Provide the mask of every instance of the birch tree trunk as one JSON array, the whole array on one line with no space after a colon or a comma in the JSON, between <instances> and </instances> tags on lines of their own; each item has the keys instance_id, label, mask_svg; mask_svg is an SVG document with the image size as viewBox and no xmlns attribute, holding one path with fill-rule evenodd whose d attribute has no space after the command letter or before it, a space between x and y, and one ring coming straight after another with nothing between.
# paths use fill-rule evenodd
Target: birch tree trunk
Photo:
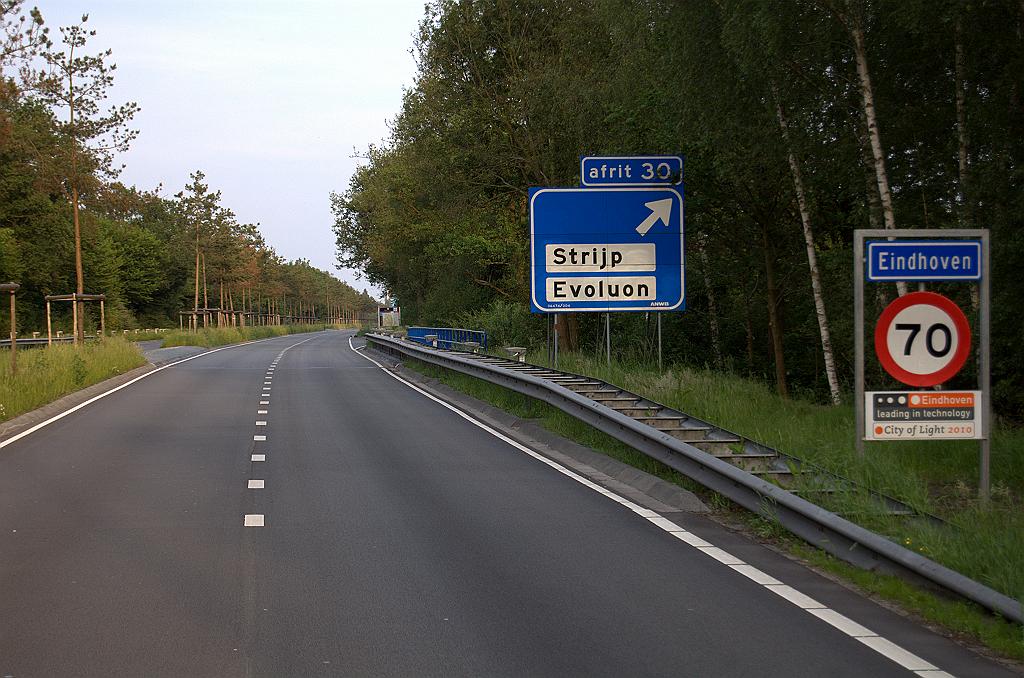
<instances>
[{"instance_id":1,"label":"birch tree trunk","mask_svg":"<svg viewBox=\"0 0 1024 678\"><path fill-rule=\"evenodd\" d=\"M864 31L860 18L847 17L846 25L854 44L855 60L861 93L862 103L873 160L885 226L886 229L897 229L887 173L884 150L881 142L870 75ZM907 285L903 281L895 283L900 296L907 294Z\"/></svg>"},{"instance_id":2,"label":"birch tree trunk","mask_svg":"<svg viewBox=\"0 0 1024 678\"><path fill-rule=\"evenodd\" d=\"M834 356L830 335L830 329L824 301L819 269L816 257L816 248L806 193L801 170L792 145L787 120L779 97L777 87L772 83L772 90L776 106L777 115L786 149L803 230L811 279L812 290L823 353L826 375L833 404L838 405L841 400L841 392L836 372Z\"/></svg>"}]
</instances>

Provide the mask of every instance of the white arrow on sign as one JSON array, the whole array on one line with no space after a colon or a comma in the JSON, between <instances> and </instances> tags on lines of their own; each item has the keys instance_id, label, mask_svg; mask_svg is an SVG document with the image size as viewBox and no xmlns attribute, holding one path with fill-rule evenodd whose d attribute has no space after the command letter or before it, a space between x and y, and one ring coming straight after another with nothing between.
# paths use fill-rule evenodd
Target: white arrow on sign
<instances>
[{"instance_id":1,"label":"white arrow on sign","mask_svg":"<svg viewBox=\"0 0 1024 678\"><path fill-rule=\"evenodd\" d=\"M670 198L645 203L645 207L651 210L651 214L635 229L641 236L645 236L648 231L660 220L667 226L669 225L673 200Z\"/></svg>"}]
</instances>

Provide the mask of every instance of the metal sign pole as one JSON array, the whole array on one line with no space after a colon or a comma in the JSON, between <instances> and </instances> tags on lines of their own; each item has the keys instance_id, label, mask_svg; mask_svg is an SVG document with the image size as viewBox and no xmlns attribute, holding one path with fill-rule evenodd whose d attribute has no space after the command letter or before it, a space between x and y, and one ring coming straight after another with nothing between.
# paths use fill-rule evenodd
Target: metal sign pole
<instances>
[{"instance_id":1,"label":"metal sign pole","mask_svg":"<svg viewBox=\"0 0 1024 678\"><path fill-rule=\"evenodd\" d=\"M982 392L982 437L980 441L979 480L979 501L984 507L988 504L990 497L990 450L992 433L990 367L990 295L991 263L989 231L982 231L982 275L980 283L980 298L979 320L981 339L979 362L979 385Z\"/></svg>"},{"instance_id":2,"label":"metal sign pole","mask_svg":"<svg viewBox=\"0 0 1024 678\"><path fill-rule=\"evenodd\" d=\"M865 449L864 441L865 413L864 392L865 388L864 325L864 233L858 230L854 234L854 320L855 342L855 392L854 396L855 412L855 449L858 456L863 456Z\"/></svg>"},{"instance_id":3,"label":"metal sign pole","mask_svg":"<svg viewBox=\"0 0 1024 678\"><path fill-rule=\"evenodd\" d=\"M554 327L553 338L554 360L554 366L556 370L558 367L558 314L554 314L554 318L553 323Z\"/></svg>"},{"instance_id":4,"label":"metal sign pole","mask_svg":"<svg viewBox=\"0 0 1024 678\"><path fill-rule=\"evenodd\" d=\"M958 276L956 270L925 278L932 280L946 280L979 281L979 303L978 316L979 332L978 381L981 401L979 447L979 504L984 506L989 502L991 480L990 455L992 432L990 363L991 359L990 338L991 256L989 231L982 229L902 229L897 231L876 229L856 230L854 234L855 370L856 445L858 453L863 454L865 430L864 373L864 328L865 238L893 240L928 239L925 243L932 247L956 247L955 243L944 245L937 244L935 240L948 241L970 238L980 240L980 262L974 277L968 272ZM908 279L900 276L879 277L876 271L871 280L878 281ZM871 266L875 266L874 254L871 254ZM920 280L923 276L917 275L909 279Z\"/></svg>"}]
</instances>

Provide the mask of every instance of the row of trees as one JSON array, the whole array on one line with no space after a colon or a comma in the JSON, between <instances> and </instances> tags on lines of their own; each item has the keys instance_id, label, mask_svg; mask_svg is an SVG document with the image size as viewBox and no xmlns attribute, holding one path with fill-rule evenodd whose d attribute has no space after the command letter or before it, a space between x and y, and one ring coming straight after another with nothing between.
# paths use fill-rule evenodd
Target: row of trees
<instances>
[{"instance_id":1,"label":"row of trees","mask_svg":"<svg viewBox=\"0 0 1024 678\"><path fill-rule=\"evenodd\" d=\"M579 155L686 154L688 312L666 317L666 352L676 361L744 371L773 381L782 395L795 390L838 402L852 382L852 231L856 228L989 227L993 241L993 364L997 407L1011 417L1024 417L1024 355L1017 346L1024 333L1017 308L1024 284L1013 268L1023 262L1024 3L1019 0L574 0L434 0L416 35L417 76L384 144L372 148L346 191L333 195L339 262L357 266L402 298L405 316L421 322L485 321L527 308L529 277L527 187L578 185ZM564 343L590 346L600 328L594 317L581 315L564 322ZM639 345L649 340L650 322L641 317L617 318L616 334ZM875 286L870 299L876 313L905 286ZM519 311L516 324L528 336L543 337L544 325ZM948 288L969 309L977 292Z\"/></svg>"},{"instance_id":2,"label":"row of trees","mask_svg":"<svg viewBox=\"0 0 1024 678\"><path fill-rule=\"evenodd\" d=\"M60 37L54 39L36 8L26 12L21 0L0 0L0 280L20 281L19 325L27 330L45 327L43 297L50 294L89 293L107 295L108 325L113 329L177 325L179 311L213 307L307 316L326 306L352 314L370 314L377 302L303 260L285 262L264 242L257 225L240 223L216 191L211 191L202 172L193 173L183 191L171 197L126 186L116 180L122 168L114 160L138 134L130 125L139 108L134 102L112 107L107 103L116 68L110 51L91 50L87 15L76 25L59 28ZM89 314L80 311L82 333Z\"/></svg>"}]
</instances>

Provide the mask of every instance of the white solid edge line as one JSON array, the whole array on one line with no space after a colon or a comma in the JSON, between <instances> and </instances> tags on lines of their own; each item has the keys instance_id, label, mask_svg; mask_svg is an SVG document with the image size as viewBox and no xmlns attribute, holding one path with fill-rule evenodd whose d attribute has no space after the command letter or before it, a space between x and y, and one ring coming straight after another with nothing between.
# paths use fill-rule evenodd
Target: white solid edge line
<instances>
[{"instance_id":1,"label":"white solid edge line","mask_svg":"<svg viewBox=\"0 0 1024 678\"><path fill-rule=\"evenodd\" d=\"M834 610L828 608L807 610L812 614L822 620L854 638L863 637L878 636L875 633Z\"/></svg>"},{"instance_id":2,"label":"white solid edge line","mask_svg":"<svg viewBox=\"0 0 1024 678\"><path fill-rule=\"evenodd\" d=\"M940 671L939 674L925 673L924 675L949 675L916 655L838 613L830 620L818 613L834 611L812 598L752 567L747 571L737 570L738 566L747 565L743 561L718 548L669 521L674 528L669 529L661 521L651 520L659 515L600 486L510 438L424 390L386 368L381 364L355 347L350 336L348 342L352 350L379 367L383 372L495 437L567 476L624 506L667 532L756 582L753 573L767 577L772 583L757 583L789 602L824 621L834 628L905 668L915 672ZM842 624L843 619L850 624ZM859 635L866 632L872 635Z\"/></svg>"},{"instance_id":3,"label":"white solid edge line","mask_svg":"<svg viewBox=\"0 0 1024 678\"><path fill-rule=\"evenodd\" d=\"M763 585L778 585L782 583L759 569L748 564L743 563L739 564L730 565L731 569L743 575L757 583Z\"/></svg>"},{"instance_id":4,"label":"white solid edge line","mask_svg":"<svg viewBox=\"0 0 1024 678\"><path fill-rule=\"evenodd\" d=\"M886 639L879 636L871 636L869 637L856 637L858 641L871 648L891 660L912 671L933 670L939 670L935 666Z\"/></svg>"},{"instance_id":5,"label":"white solid edge line","mask_svg":"<svg viewBox=\"0 0 1024 678\"><path fill-rule=\"evenodd\" d=\"M281 338L283 337L270 337L263 339L250 341L217 348L161 366L87 400L31 427L20 433L0 442L0 449L5 447L107 396L166 369L179 365L186 362L222 351Z\"/></svg>"},{"instance_id":6,"label":"white solid edge line","mask_svg":"<svg viewBox=\"0 0 1024 678\"><path fill-rule=\"evenodd\" d=\"M764 586L769 590L804 610L819 609L825 609L827 606L791 587L784 584L770 584Z\"/></svg>"}]
</instances>

